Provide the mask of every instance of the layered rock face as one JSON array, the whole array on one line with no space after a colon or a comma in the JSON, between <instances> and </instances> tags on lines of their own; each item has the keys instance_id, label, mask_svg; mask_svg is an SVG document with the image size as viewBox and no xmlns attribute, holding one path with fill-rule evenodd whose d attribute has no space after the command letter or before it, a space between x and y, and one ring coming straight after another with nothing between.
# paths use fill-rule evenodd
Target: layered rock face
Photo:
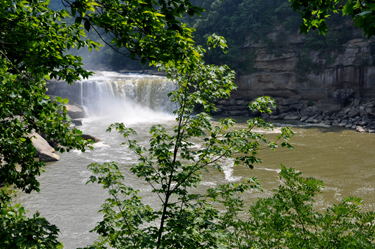
<instances>
[{"instance_id":1,"label":"layered rock face","mask_svg":"<svg viewBox=\"0 0 375 249\"><path fill-rule=\"evenodd\" d=\"M323 48L318 51L306 51L304 45L307 36L296 33L285 36L280 36L282 29L276 27L274 32L267 36L275 43L282 43L285 48L281 54L270 53L266 46L249 42L245 44L243 50L251 51L256 55L253 67L254 73L237 76L237 82L238 89L232 93L231 99L218 101L218 113L222 115L255 115L248 111L247 105L257 97L266 95L275 98L278 105L271 118L280 119L292 119L306 121L313 116L317 117L322 116L317 123L325 122L324 117L331 117L339 113L348 112L348 107L354 108L352 117L347 117L347 125L352 124L350 128L366 122L371 125L373 117L371 113L364 114L364 110L367 110L366 103L372 103L371 100L375 98L375 59L371 47L372 40L361 38L352 39L343 45L341 49L332 50L328 53ZM359 31L352 27L352 37L360 37ZM303 120L303 111L310 114ZM319 111L311 112L312 105ZM331 120L344 120L335 116ZM359 107L363 108L361 116ZM355 117L357 120L348 120Z\"/></svg>"},{"instance_id":2,"label":"layered rock face","mask_svg":"<svg viewBox=\"0 0 375 249\"><path fill-rule=\"evenodd\" d=\"M344 44L342 49L329 52L328 57L325 52L311 51L301 51L300 46L304 41L305 36L291 36L287 38L290 48L288 53L284 53L277 57L273 54L268 54L266 48L256 44L247 44L247 48L252 49L257 54L254 67L255 72L248 75L239 76L237 82L240 91L234 93L234 97L243 97L252 98L262 95L271 95L275 97L291 98L296 95L300 95L304 99L311 99L314 101L324 100L338 102L334 92L341 89L352 89L354 97L370 98L375 96L375 67L373 64L374 57L371 53L370 45L371 41L364 39L353 39ZM314 66L314 68L305 73L303 77L299 76L298 62L304 52L310 59ZM332 58L329 62L327 57Z\"/></svg>"}]
</instances>

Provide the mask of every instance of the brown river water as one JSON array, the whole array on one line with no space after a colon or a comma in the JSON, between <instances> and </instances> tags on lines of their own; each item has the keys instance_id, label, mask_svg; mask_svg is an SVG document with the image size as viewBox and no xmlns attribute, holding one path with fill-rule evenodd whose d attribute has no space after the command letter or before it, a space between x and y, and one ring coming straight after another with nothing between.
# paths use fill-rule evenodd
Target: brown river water
<instances>
[{"instance_id":1,"label":"brown river water","mask_svg":"<svg viewBox=\"0 0 375 249\"><path fill-rule=\"evenodd\" d=\"M101 141L94 145L94 150L84 153L77 151L61 154L61 161L48 163L43 174L38 179L42 185L40 193L25 194L19 193L15 202L20 202L33 213L38 211L52 223L56 224L60 228L61 233L59 238L68 249L86 246L94 241L97 235L89 232L101 218L101 214L97 214L101 205L108 196L101 186L94 184L85 185L91 174L87 169L87 165L93 162L103 163L113 161L118 162L125 176L125 184L142 191L143 201L155 208L160 205L157 198L152 195L149 185L134 176L129 170L130 166L136 162L136 156L120 144L123 140L122 136L114 132L110 133L104 132L111 123L118 122L124 122L127 126L135 129L138 133L138 141L143 145L147 145L149 128L154 124L163 124L167 129L175 126L175 120L173 116L137 105L129 109L129 103L122 103L128 108L117 108L116 114L108 115L92 116L83 120L83 126L79 127L85 133L98 137ZM351 130L335 127L309 126L305 124L293 123L289 125L295 133L291 141L295 150L279 149L273 152L268 149L260 151L260 156L263 162L251 170L243 165L233 167L231 159L223 162L223 172L213 171L203 176L202 186L213 186L217 184L229 182L237 182L253 175L259 179L264 192L256 191L248 192L244 197L248 206L259 197L268 197L273 193L269 190L277 187L281 182L277 179L281 163L287 167L293 167L302 172L303 176L316 178L324 181L326 187L316 198L317 208L322 210L348 196L357 196L364 200L363 210L375 210L375 134L365 133L361 134ZM279 133L282 123L276 123L275 131L258 131L265 134L270 138L274 137ZM244 129L243 119L235 127ZM196 147L201 147L197 142Z\"/></svg>"},{"instance_id":2,"label":"brown river water","mask_svg":"<svg viewBox=\"0 0 375 249\"><path fill-rule=\"evenodd\" d=\"M259 152L263 163L258 165L252 170L244 166L233 167L230 160L223 163L224 172L210 171L210 175L204 175L202 185L207 186L212 186L219 183L236 182L251 176L255 176L259 179L264 192L256 191L250 192L245 195L246 202L250 204L259 197L266 197L272 194L270 190L277 187L280 183L277 178L281 163L288 167L293 167L302 172L303 176L316 178L324 181L326 187L317 198L317 207L321 209L338 202L343 198L349 196L356 196L362 198L365 204L363 210L375 210L375 155L374 151L375 135L367 133L361 134L351 130L341 129L334 127L324 127L291 125L295 134L291 142L295 150L280 149L273 151L266 149ZM60 238L66 248L74 248L87 245L95 239L96 235L89 232L102 217L97 212L107 195L98 184L85 184L90 175L87 165L93 162L100 163L114 161L118 162L126 178L126 184L141 190L144 201L154 207L159 205L158 199L150 193L151 190L148 185L138 179L129 172L130 165L136 162L136 157L123 146L119 145L122 140L121 135L114 133L104 133L105 128L111 123L98 119L86 119L81 129L85 132L98 137L102 140L95 146L94 150L83 153L75 151L61 155L61 160L47 165L44 173L39 178L41 185L41 192L28 195L20 193L16 199L33 212L38 211L51 222L57 225L61 231ZM149 127L156 123L162 123L167 127L171 127L174 123L173 118L166 116L161 120L154 122L145 121L131 123L128 127L134 127L138 132L138 138L142 144L147 145ZM276 127L274 133L268 132L267 136L272 137L277 134L280 128ZM241 128L246 125L240 123L236 127Z\"/></svg>"}]
</instances>

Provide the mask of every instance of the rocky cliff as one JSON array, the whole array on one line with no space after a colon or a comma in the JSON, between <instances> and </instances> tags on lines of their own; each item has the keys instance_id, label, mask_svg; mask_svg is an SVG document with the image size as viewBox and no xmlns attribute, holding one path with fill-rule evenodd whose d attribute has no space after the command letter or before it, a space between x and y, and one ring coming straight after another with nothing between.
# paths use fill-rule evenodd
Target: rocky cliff
<instances>
[{"instance_id":1,"label":"rocky cliff","mask_svg":"<svg viewBox=\"0 0 375 249\"><path fill-rule=\"evenodd\" d=\"M250 101L257 97L265 95L275 98L278 105L271 118L280 119L300 119L304 117L302 121L314 123L324 123L328 124L327 120L331 120L330 124L337 120L335 114L349 112L347 107L356 108L351 117L339 114L340 120L336 121L337 125L346 118L357 118L356 120L347 120L339 126L347 126L354 129L359 124L371 124L371 112L366 113L363 109L361 116L359 108L375 98L375 54L372 48L372 41L362 37L360 31L351 27L351 39L337 49L330 50L324 48L306 49L305 43L308 38L304 35L299 35L297 31L286 35L280 27L276 27L274 31L267 36L275 44L279 44L278 51L271 51L265 44L250 42L246 42L243 47L244 54L248 51L255 55L253 62L243 62L253 64L253 73L242 75L237 77L238 90L233 92L231 99L218 101L218 113L224 115L252 115L248 110L247 106ZM302 115L309 106L314 106L315 110L308 115ZM309 117L320 117L313 122ZM332 117L335 113L333 118L323 120L326 116ZM345 24L341 29L348 28Z\"/></svg>"},{"instance_id":2,"label":"rocky cliff","mask_svg":"<svg viewBox=\"0 0 375 249\"><path fill-rule=\"evenodd\" d=\"M357 38L349 40L338 49L327 51L324 47L314 50L307 49L303 47L306 39L306 35L298 35L298 30L294 33L284 36L280 36L282 29L275 28L275 32L268 35L271 40L278 44L282 44L281 51L278 57L275 53L270 53L268 48L260 44L248 43L244 45L243 50L252 50L256 55L255 63L253 67L255 72L251 74L238 77L238 85L240 90L235 94L238 96L246 96L250 99L260 95L270 95L277 97L289 98L294 96L299 95L306 100L336 102L335 91L342 89L353 89L353 97L370 98L375 97L375 73L374 58L371 49L371 43L373 42L363 38ZM352 28L352 37L361 37L358 30Z\"/></svg>"}]
</instances>

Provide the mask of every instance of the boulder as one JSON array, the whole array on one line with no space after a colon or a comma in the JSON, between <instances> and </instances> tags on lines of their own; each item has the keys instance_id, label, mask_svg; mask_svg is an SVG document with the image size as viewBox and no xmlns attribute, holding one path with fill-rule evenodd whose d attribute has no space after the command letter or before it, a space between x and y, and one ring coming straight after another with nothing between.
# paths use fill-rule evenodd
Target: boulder
<instances>
[{"instance_id":1,"label":"boulder","mask_svg":"<svg viewBox=\"0 0 375 249\"><path fill-rule=\"evenodd\" d=\"M38 155L39 154L43 151L46 153L50 153L54 152L54 148L50 146L48 142L40 135L37 133L33 132L30 136L31 137L32 143L34 147L37 151Z\"/></svg>"},{"instance_id":2,"label":"boulder","mask_svg":"<svg viewBox=\"0 0 375 249\"><path fill-rule=\"evenodd\" d=\"M288 117L288 113L283 113L279 115L279 119L284 119L287 115Z\"/></svg>"},{"instance_id":3,"label":"boulder","mask_svg":"<svg viewBox=\"0 0 375 249\"><path fill-rule=\"evenodd\" d=\"M297 104L299 103L288 106L294 109L300 110L304 108L304 104L301 103Z\"/></svg>"},{"instance_id":4,"label":"boulder","mask_svg":"<svg viewBox=\"0 0 375 249\"><path fill-rule=\"evenodd\" d=\"M283 119L288 120L300 120L300 116L295 114L290 114L284 117L286 118Z\"/></svg>"},{"instance_id":5,"label":"boulder","mask_svg":"<svg viewBox=\"0 0 375 249\"><path fill-rule=\"evenodd\" d=\"M71 122L76 126L81 126L82 124L82 120L78 119L72 119Z\"/></svg>"},{"instance_id":6,"label":"boulder","mask_svg":"<svg viewBox=\"0 0 375 249\"><path fill-rule=\"evenodd\" d=\"M86 140L91 139L95 143L101 141L99 139L93 136L86 134L82 134L81 137Z\"/></svg>"},{"instance_id":7,"label":"boulder","mask_svg":"<svg viewBox=\"0 0 375 249\"><path fill-rule=\"evenodd\" d=\"M38 159L44 162L49 162L56 161L60 160L60 158L57 154L51 153L46 153L43 151L42 150L38 157L40 158Z\"/></svg>"},{"instance_id":8,"label":"boulder","mask_svg":"<svg viewBox=\"0 0 375 249\"><path fill-rule=\"evenodd\" d=\"M369 108L367 108L366 107L365 112L369 115L375 116L375 108L373 107Z\"/></svg>"},{"instance_id":9,"label":"boulder","mask_svg":"<svg viewBox=\"0 0 375 249\"><path fill-rule=\"evenodd\" d=\"M343 109L343 113L347 114L353 110L351 109L355 109L351 107L347 107L349 108Z\"/></svg>"},{"instance_id":10,"label":"boulder","mask_svg":"<svg viewBox=\"0 0 375 249\"><path fill-rule=\"evenodd\" d=\"M298 101L295 99L283 99L280 104L283 105L291 105L298 104Z\"/></svg>"},{"instance_id":11,"label":"boulder","mask_svg":"<svg viewBox=\"0 0 375 249\"><path fill-rule=\"evenodd\" d=\"M333 96L338 102L342 102L349 98L354 92L354 90L350 88L346 88L344 89L340 89L336 90L333 94Z\"/></svg>"},{"instance_id":12,"label":"boulder","mask_svg":"<svg viewBox=\"0 0 375 249\"><path fill-rule=\"evenodd\" d=\"M359 110L360 114L361 117L366 118L368 117L368 115L365 110L364 107L361 107L364 109L361 109Z\"/></svg>"},{"instance_id":13,"label":"boulder","mask_svg":"<svg viewBox=\"0 0 375 249\"><path fill-rule=\"evenodd\" d=\"M358 116L360 113L358 109L354 108L346 115L350 118L352 118Z\"/></svg>"},{"instance_id":14,"label":"boulder","mask_svg":"<svg viewBox=\"0 0 375 249\"><path fill-rule=\"evenodd\" d=\"M321 122L321 119L320 119L317 117L312 119L312 123L315 123L316 124Z\"/></svg>"},{"instance_id":15,"label":"boulder","mask_svg":"<svg viewBox=\"0 0 375 249\"><path fill-rule=\"evenodd\" d=\"M304 116L299 120L302 122L306 121L309 117L310 116Z\"/></svg>"},{"instance_id":16,"label":"boulder","mask_svg":"<svg viewBox=\"0 0 375 249\"><path fill-rule=\"evenodd\" d=\"M33 132L31 136L32 136L31 140L34 147L37 151L38 156L40 160L46 162L57 161L61 158L59 156L53 153L55 151L53 147L51 147L49 143L41 136L38 134L34 132Z\"/></svg>"},{"instance_id":17,"label":"boulder","mask_svg":"<svg viewBox=\"0 0 375 249\"><path fill-rule=\"evenodd\" d=\"M280 113L285 113L290 111L294 109L293 108L289 106L279 105L277 108Z\"/></svg>"},{"instance_id":18,"label":"boulder","mask_svg":"<svg viewBox=\"0 0 375 249\"><path fill-rule=\"evenodd\" d=\"M364 126L366 126L368 123L369 122L365 119L361 121L360 120L359 125Z\"/></svg>"},{"instance_id":19,"label":"boulder","mask_svg":"<svg viewBox=\"0 0 375 249\"><path fill-rule=\"evenodd\" d=\"M301 116L307 116L311 117L312 116L321 114L323 112L320 109L314 106L310 106L312 107L308 107L300 111Z\"/></svg>"},{"instance_id":20,"label":"boulder","mask_svg":"<svg viewBox=\"0 0 375 249\"><path fill-rule=\"evenodd\" d=\"M355 107L359 106L360 102L361 104L361 99L360 98L356 98L352 103L353 106Z\"/></svg>"},{"instance_id":21,"label":"boulder","mask_svg":"<svg viewBox=\"0 0 375 249\"><path fill-rule=\"evenodd\" d=\"M84 112L83 107L77 105L67 104L65 106L67 110L68 115L73 119L85 118L84 117Z\"/></svg>"},{"instance_id":22,"label":"boulder","mask_svg":"<svg viewBox=\"0 0 375 249\"><path fill-rule=\"evenodd\" d=\"M249 115L249 111L247 110L242 111L238 110L232 110L234 111L229 111L228 115L233 116L247 116ZM257 112L253 113L252 112L252 116L258 116L257 114L259 113Z\"/></svg>"},{"instance_id":23,"label":"boulder","mask_svg":"<svg viewBox=\"0 0 375 249\"><path fill-rule=\"evenodd\" d=\"M334 120L331 124L331 125L336 126L340 125L339 124L339 120Z\"/></svg>"},{"instance_id":24,"label":"boulder","mask_svg":"<svg viewBox=\"0 0 375 249\"><path fill-rule=\"evenodd\" d=\"M323 123L326 125L331 125L332 122L329 120L327 120Z\"/></svg>"}]
</instances>

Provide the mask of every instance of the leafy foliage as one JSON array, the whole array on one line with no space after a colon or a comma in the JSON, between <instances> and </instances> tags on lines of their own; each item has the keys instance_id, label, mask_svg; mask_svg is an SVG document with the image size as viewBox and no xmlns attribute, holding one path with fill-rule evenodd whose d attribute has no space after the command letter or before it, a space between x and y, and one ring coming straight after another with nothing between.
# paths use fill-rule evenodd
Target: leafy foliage
<instances>
[{"instance_id":1,"label":"leafy foliage","mask_svg":"<svg viewBox=\"0 0 375 249\"><path fill-rule=\"evenodd\" d=\"M365 35L369 38L375 34L375 27L374 25L375 17L374 13L375 9L375 2L368 0L349 0L344 2L339 0L312 1L298 0L289 1L294 11L297 11L304 20L300 27L300 33L306 33L311 29L318 29L320 33L325 34L328 29L326 20L331 16L331 13L336 14L340 12L345 16L349 16L353 18L354 24L364 31Z\"/></svg>"},{"instance_id":2,"label":"leafy foliage","mask_svg":"<svg viewBox=\"0 0 375 249\"><path fill-rule=\"evenodd\" d=\"M81 133L78 129L69 130L69 120L64 104L68 103L67 99L56 98L53 102L45 95L47 79L56 79L70 83L93 74L83 69L82 58L68 53L68 49L86 47L90 50L99 48L100 44L89 39L85 39L85 31L102 29L113 36L114 49L124 47L128 49L130 58L140 57L154 62L171 60L176 62L188 56L200 56L189 49L194 43L190 36L191 31L180 23L176 18L186 11L192 15L199 12L200 8L191 5L189 0L180 0L167 3L163 1L89 1L83 0L63 2L68 9L52 10L49 6L49 1L35 0L6 0L0 2L0 183L12 184L26 192L39 191L39 183L36 178L42 172L43 162L34 161L38 151L32 146L33 133L43 133L50 139L58 141L60 145L57 149L60 153L75 148L85 152L88 143L80 138ZM49 223L37 215L29 220L21 215L13 219L9 215L13 208L10 204L11 199L5 193L1 199L1 210L0 217L7 243L14 237L21 241L16 246L30 246L21 239L24 233L24 238L37 247L38 241L44 241L37 236L37 232L41 232L41 236L51 237L54 242L58 230L52 227L48 229ZM40 231L35 227L35 236L31 240L26 236L32 236L30 229L34 229L34 223L40 225ZM11 229L20 225L23 221L27 227L13 231ZM63 20L74 18L74 22L69 24ZM58 244L53 242L48 248Z\"/></svg>"},{"instance_id":3,"label":"leafy foliage","mask_svg":"<svg viewBox=\"0 0 375 249\"><path fill-rule=\"evenodd\" d=\"M259 185L256 179L247 179L244 184L222 186L208 190L206 194L196 194L194 189L198 188L202 173L211 169L222 170L220 162L232 157L234 165L242 164L252 168L253 164L262 162L257 156L262 145L274 149L280 145L275 141L268 141L265 136L253 131L254 127L269 129L273 129L273 125L260 119L249 120L247 129L234 130L235 121L229 118L223 119L216 123L212 122L208 113L215 110L214 100L227 97L236 86L233 82L234 74L227 66L206 65L202 60L194 61L186 60L183 65L176 66L172 64L162 65L168 76L177 86L177 90L170 94L172 101L177 102L179 107L175 112L176 124L172 132L159 125L152 126L150 130L151 137L148 148L138 145L137 141L132 139L136 132L120 123L111 125L107 131L117 130L127 140L123 144L139 156L139 162L131 167L132 173L149 183L160 202L160 210L154 210L142 203L135 190L127 187L121 182L123 178L116 163L90 164L89 169L100 176L91 176L90 182L99 182L108 190L111 196L102 207L104 218L94 229L101 237L92 248L114 247L137 248L219 248L225 245L221 225L216 222L222 216L213 204L221 195L232 195L232 193L241 192L250 187L255 188ZM270 113L270 104L274 106L274 100L267 97L258 99L251 106ZM284 128L278 138L285 140L280 146L292 148L287 142L292 133L289 128ZM214 36L208 40L209 45L225 48L225 44L221 37ZM194 149L192 139L199 140L204 144L202 149ZM196 52L201 54L206 51L201 47L197 47ZM201 109L197 113L197 105Z\"/></svg>"},{"instance_id":4,"label":"leafy foliage","mask_svg":"<svg viewBox=\"0 0 375 249\"><path fill-rule=\"evenodd\" d=\"M312 178L304 178L292 168L287 169L283 166L279 176L282 183L279 188L274 190L274 195L269 198L260 199L250 207L248 220L240 219L235 220L231 219L226 220L222 223L231 224L228 229L231 234L231 248L373 248L375 235L375 212L361 212L360 206L363 202L358 198L352 197L344 198L342 202L326 209L323 213L318 212L314 210L314 198L320 191L323 187L323 182ZM233 207L244 207L233 202L229 206L233 209L231 216L237 217L239 208L237 210Z\"/></svg>"},{"instance_id":5,"label":"leafy foliage","mask_svg":"<svg viewBox=\"0 0 375 249\"><path fill-rule=\"evenodd\" d=\"M43 162L34 161L36 154L36 149L32 147L31 138L32 132L47 134L48 138L58 140L63 147L57 149L61 152L75 148L85 150L85 142L80 139L80 131L76 130L70 131L69 124L65 123L67 119L65 108L56 101L48 101L48 96L45 96L46 86L45 79L54 78L64 80L70 83L83 77L89 77L90 73L82 69L81 58L64 53L68 48L86 46L90 48L97 48L98 44L90 41L83 41L78 38L84 33L75 26L62 25L56 22L67 15L66 11L56 12L49 9L47 3L43 1L2 1L0 11L1 20L0 54L0 154L0 182L4 183L13 184L27 192L34 190L39 190L39 184L35 178L40 174ZM15 170L17 165L21 167L20 171Z\"/></svg>"},{"instance_id":6,"label":"leafy foliage","mask_svg":"<svg viewBox=\"0 0 375 249\"><path fill-rule=\"evenodd\" d=\"M0 219L0 248L18 248L22 249L31 248L49 248L53 249L58 248L62 248L62 244L57 241L57 238L59 230L56 226L51 224L44 218L40 217L39 213L34 214L31 218L27 217L25 209L20 204L12 205L10 194L4 190L0 190L0 208L1 212Z\"/></svg>"},{"instance_id":7,"label":"leafy foliage","mask_svg":"<svg viewBox=\"0 0 375 249\"><path fill-rule=\"evenodd\" d=\"M192 30L178 20L185 12L191 16L199 14L202 9L190 3L190 0L176 0L172 1L156 0L139 0L117 1L106 0L94 1L78 0L74 1L62 0L64 6L69 9L72 17L75 17L75 24L82 24L87 31L92 30L101 37L103 33L109 34L111 38L110 42L104 39L105 44L119 53L134 59L140 59L143 64L147 61L154 63L159 61L182 60L191 52L190 47L195 43L191 38ZM120 51L121 48L126 48L126 52Z\"/></svg>"}]
</instances>

